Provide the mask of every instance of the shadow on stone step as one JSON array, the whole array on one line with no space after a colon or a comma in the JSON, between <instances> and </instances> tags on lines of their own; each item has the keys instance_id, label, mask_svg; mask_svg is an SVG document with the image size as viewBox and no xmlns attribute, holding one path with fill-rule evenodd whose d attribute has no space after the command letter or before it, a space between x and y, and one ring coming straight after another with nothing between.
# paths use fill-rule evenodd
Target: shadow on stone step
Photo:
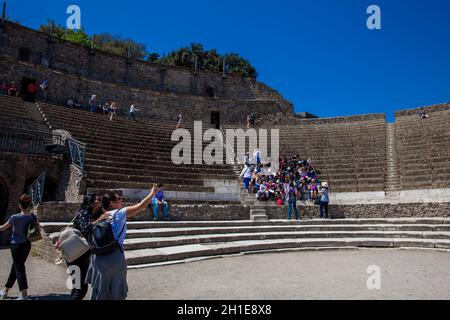
<instances>
[{"instance_id":1,"label":"shadow on stone step","mask_svg":"<svg viewBox=\"0 0 450 320\"><path fill-rule=\"evenodd\" d=\"M67 294L53 294L52 292L52 294L36 296L31 296L33 300L43 301L47 300L48 301L71 301L72 299L71 295Z\"/></svg>"}]
</instances>

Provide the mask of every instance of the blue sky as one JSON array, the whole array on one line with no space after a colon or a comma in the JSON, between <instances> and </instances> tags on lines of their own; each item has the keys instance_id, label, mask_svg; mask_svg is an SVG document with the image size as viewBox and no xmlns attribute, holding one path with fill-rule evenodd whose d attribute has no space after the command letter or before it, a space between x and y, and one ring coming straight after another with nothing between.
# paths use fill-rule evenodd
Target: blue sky
<instances>
[{"instance_id":1,"label":"blue sky","mask_svg":"<svg viewBox=\"0 0 450 320\"><path fill-rule=\"evenodd\" d=\"M259 72L259 80L278 90L285 98L294 103L297 112L306 111L325 117L371 113L386 113L390 121L395 110L450 101L450 1L446 0L298 0L276 1L252 0L148 1L60 0L8 0L8 16L27 26L36 28L50 18L63 25L67 19L66 8L72 4L80 5L82 13L82 25L89 34L106 32L127 37L146 44L148 50L164 53L193 42L203 43L206 48L217 48L221 53L236 52L249 59ZM373 3L381 8L382 30L367 30L367 7Z\"/></svg>"}]
</instances>

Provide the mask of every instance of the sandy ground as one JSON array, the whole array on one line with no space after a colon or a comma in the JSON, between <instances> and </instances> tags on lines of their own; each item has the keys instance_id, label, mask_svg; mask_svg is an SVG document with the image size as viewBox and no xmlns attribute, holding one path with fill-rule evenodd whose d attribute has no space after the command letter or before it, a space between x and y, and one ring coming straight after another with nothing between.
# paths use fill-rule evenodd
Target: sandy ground
<instances>
[{"instance_id":1,"label":"sandy ground","mask_svg":"<svg viewBox=\"0 0 450 320\"><path fill-rule=\"evenodd\" d=\"M217 300L240 299L262 300L269 299L283 300L322 299L450 299L450 254L443 252L420 250L374 250L302 252L263 254L221 258L175 265L155 267L128 271L129 299L161 300L170 299L194 300L198 299ZM31 255L27 263L27 272L30 286L29 293L34 299L53 300L69 299L66 283L67 276L65 269ZM6 282L11 264L11 258L8 250L0 250L0 281L2 285ZM367 274L367 268L373 264L379 267L381 289L368 290L367 281L372 274ZM12 297L18 294L17 285L11 292Z\"/></svg>"}]
</instances>

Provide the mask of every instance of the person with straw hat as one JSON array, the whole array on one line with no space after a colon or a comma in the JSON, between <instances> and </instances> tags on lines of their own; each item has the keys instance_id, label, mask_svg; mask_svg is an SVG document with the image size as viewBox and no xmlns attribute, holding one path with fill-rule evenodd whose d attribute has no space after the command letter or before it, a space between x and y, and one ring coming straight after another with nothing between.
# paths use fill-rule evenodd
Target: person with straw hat
<instances>
[{"instance_id":1,"label":"person with straw hat","mask_svg":"<svg viewBox=\"0 0 450 320\"><path fill-rule=\"evenodd\" d=\"M328 214L329 196L329 186L327 182L322 182L320 189L319 187L320 205L320 216L321 220L322 218L324 219L328 218Z\"/></svg>"}]
</instances>

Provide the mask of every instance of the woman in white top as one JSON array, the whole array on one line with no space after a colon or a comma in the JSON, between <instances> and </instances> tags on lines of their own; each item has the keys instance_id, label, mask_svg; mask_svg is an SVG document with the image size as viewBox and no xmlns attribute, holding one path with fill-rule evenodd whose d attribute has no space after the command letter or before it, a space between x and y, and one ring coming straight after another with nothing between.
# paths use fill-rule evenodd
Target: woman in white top
<instances>
[{"instance_id":1,"label":"woman in white top","mask_svg":"<svg viewBox=\"0 0 450 320\"><path fill-rule=\"evenodd\" d=\"M110 121L113 121L114 116L116 116L117 104L115 101L113 101L110 106Z\"/></svg>"}]
</instances>

